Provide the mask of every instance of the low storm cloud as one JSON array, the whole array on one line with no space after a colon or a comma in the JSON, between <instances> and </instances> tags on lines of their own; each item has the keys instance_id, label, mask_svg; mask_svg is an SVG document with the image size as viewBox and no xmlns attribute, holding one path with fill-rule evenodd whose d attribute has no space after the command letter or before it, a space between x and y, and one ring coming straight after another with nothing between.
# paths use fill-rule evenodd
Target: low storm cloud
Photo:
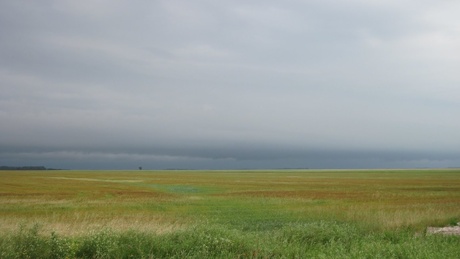
<instances>
[{"instance_id":1,"label":"low storm cloud","mask_svg":"<svg viewBox=\"0 0 460 259\"><path fill-rule=\"evenodd\" d=\"M54 1L0 1L0 165L42 165L61 168L86 169L183 168L239 169L244 168L385 168L408 167L460 167L460 73L460 2L446 1L280 1Z\"/></svg>"}]
</instances>

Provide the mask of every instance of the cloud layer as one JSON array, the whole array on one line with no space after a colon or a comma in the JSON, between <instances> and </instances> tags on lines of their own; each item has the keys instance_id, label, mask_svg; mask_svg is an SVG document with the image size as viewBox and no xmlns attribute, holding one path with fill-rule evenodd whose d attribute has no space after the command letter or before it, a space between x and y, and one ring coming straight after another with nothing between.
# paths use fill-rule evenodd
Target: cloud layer
<instances>
[{"instance_id":1,"label":"cloud layer","mask_svg":"<svg viewBox=\"0 0 460 259\"><path fill-rule=\"evenodd\" d=\"M0 164L45 163L67 168L127 168L141 162L155 168L314 167L391 167L458 166L460 121L460 75L458 71L460 63L460 4L454 1L282 1L140 1L47 1L36 3L25 1L1 1L0 6L0 122Z\"/></svg>"}]
</instances>

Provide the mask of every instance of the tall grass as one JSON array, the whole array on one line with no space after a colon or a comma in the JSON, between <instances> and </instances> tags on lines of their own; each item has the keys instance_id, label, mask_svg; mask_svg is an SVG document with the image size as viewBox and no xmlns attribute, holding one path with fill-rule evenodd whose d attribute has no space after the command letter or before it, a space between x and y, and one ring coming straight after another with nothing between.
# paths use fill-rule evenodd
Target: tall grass
<instances>
[{"instance_id":1,"label":"tall grass","mask_svg":"<svg viewBox=\"0 0 460 259\"><path fill-rule=\"evenodd\" d=\"M460 237L425 235L426 227L450 225L460 221L460 170L445 170L307 171L282 171L141 171L68 171L36 172L0 172L0 258L299 258L456 258L460 253Z\"/></svg>"},{"instance_id":2,"label":"tall grass","mask_svg":"<svg viewBox=\"0 0 460 259\"><path fill-rule=\"evenodd\" d=\"M107 229L96 232L90 232L83 236L73 237L62 237L53 233L46 235L39 233L39 228L35 226L27 229L22 228L13 233L0 236L0 258L7 258L444 258L458 258L459 253L460 236L414 235L411 231L403 230L388 232L369 232L353 224L330 221L319 221L307 223L290 224L276 230L262 231L246 231L231 229L221 225L197 226L175 232L163 234L157 234L138 231L119 232Z\"/></svg>"}]
</instances>

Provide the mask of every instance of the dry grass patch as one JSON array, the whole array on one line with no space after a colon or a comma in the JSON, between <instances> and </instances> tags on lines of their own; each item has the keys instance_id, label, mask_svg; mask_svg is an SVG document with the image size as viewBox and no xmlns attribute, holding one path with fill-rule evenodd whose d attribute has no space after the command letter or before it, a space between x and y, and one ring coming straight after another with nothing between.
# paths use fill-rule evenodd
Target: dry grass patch
<instances>
[{"instance_id":1,"label":"dry grass patch","mask_svg":"<svg viewBox=\"0 0 460 259\"><path fill-rule=\"evenodd\" d=\"M282 222L328 219L356 222L366 225L379 226L384 229L392 229L409 226L418 227L444 223L451 218L460 217L460 170L377 170L317 171L281 170L274 171L88 171L0 172L0 218L3 228L15 227L23 221L42 222L51 228L62 229L63 233L70 233L82 229L90 229L100 226L117 227L121 229L137 228L160 231L202 220L237 223L247 221L254 222L275 219ZM183 219L179 225L177 219Z\"/></svg>"}]
</instances>

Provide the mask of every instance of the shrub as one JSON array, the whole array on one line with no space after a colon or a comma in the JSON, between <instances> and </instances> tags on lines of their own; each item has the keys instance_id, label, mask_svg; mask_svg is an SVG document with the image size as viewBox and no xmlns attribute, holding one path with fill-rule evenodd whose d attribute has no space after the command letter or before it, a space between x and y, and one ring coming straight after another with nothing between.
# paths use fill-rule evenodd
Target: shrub
<instances>
[{"instance_id":1,"label":"shrub","mask_svg":"<svg viewBox=\"0 0 460 259\"><path fill-rule=\"evenodd\" d=\"M37 223L30 227L23 226L25 225L20 226L17 232L2 237L0 242L1 258L63 258L69 255L71 251L70 250L69 241L53 233L49 237L39 234L40 227Z\"/></svg>"}]
</instances>

